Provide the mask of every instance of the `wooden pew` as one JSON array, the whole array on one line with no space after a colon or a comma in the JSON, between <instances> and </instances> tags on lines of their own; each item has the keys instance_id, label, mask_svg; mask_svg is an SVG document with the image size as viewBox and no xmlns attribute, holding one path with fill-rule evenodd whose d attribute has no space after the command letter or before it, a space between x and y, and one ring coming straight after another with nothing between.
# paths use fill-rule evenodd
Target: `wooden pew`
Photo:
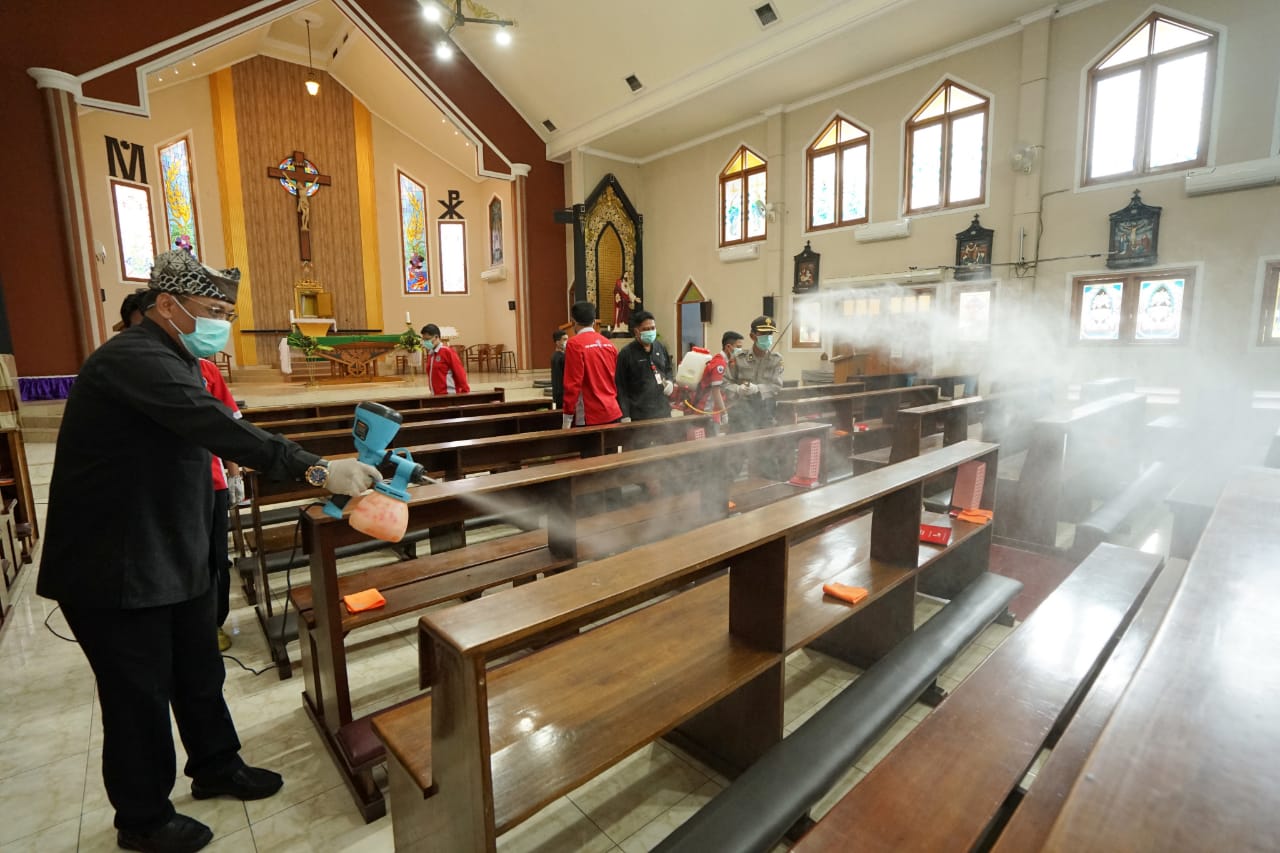
<instances>
[{"instance_id":1,"label":"wooden pew","mask_svg":"<svg viewBox=\"0 0 1280 853\"><path fill-rule=\"evenodd\" d=\"M776 416L779 423L798 423L813 420L821 420L833 424L833 434L828 476L833 479L853 472L848 462L856 452L864 452L886 446L892 441L892 430L898 411L905 407L938 402L938 389L935 385L903 387L782 401L777 404ZM855 431L855 422L866 422L866 431Z\"/></svg>"},{"instance_id":2,"label":"wooden pew","mask_svg":"<svg viewBox=\"0 0 1280 853\"><path fill-rule=\"evenodd\" d=\"M307 403L264 406L241 406L244 419L257 424L261 421L348 415L354 410L355 402L342 403ZM368 398L398 410L497 402L505 401L505 389L495 388L490 391L473 391L468 394L448 395L421 395L405 397L389 397L373 396Z\"/></svg>"},{"instance_id":3,"label":"wooden pew","mask_svg":"<svg viewBox=\"0 0 1280 853\"><path fill-rule=\"evenodd\" d=\"M953 374L914 379L912 385L937 385L940 389L941 399L954 399L977 396L979 392L979 374L973 373L971 374Z\"/></svg>"},{"instance_id":4,"label":"wooden pew","mask_svg":"<svg viewBox=\"0 0 1280 853\"><path fill-rule=\"evenodd\" d=\"M775 399L779 401L789 401L842 395L866 390L865 384L860 381L839 383L829 383L818 385L813 385L785 387L778 392Z\"/></svg>"},{"instance_id":5,"label":"wooden pew","mask_svg":"<svg viewBox=\"0 0 1280 853\"><path fill-rule=\"evenodd\" d=\"M992 823L1060 721L1074 709L1074 699L1087 690L1138 609L1164 561L1160 557L1104 544L1080 566L927 718L862 780L792 849L801 853L821 851L967 851L979 849ZM1114 845L1107 849L1134 849L1130 845Z\"/></svg>"},{"instance_id":6,"label":"wooden pew","mask_svg":"<svg viewBox=\"0 0 1280 853\"><path fill-rule=\"evenodd\" d=\"M1280 813L1274 806L1280 745L1280 729L1270 705L1277 669L1272 651L1280 644L1280 624L1269 616L1280 602L1280 587L1274 567L1280 559L1280 471L1242 467L1227 485L1163 622L1060 807L1041 849L1049 851L1158 850L1198 851L1275 849L1280 832Z\"/></svg>"},{"instance_id":7,"label":"wooden pew","mask_svg":"<svg viewBox=\"0 0 1280 853\"><path fill-rule=\"evenodd\" d=\"M559 429L505 436L452 441L407 448L418 463L437 477L456 479L477 472L569 458L583 458L683 440L699 430L704 437L711 419L706 415L565 430ZM301 548L292 547L299 509L291 510L290 526L283 528L290 542L274 552L266 550L267 531L262 522L272 502L289 502L328 498L324 490L292 483L267 483L250 473L246 479L253 502L250 508L254 522L249 532L259 545L252 562L242 562L242 572L252 572L253 586L257 592L256 611L281 678L291 677L292 669L286 646L298 637L296 613L276 612L271 593L270 574L306 565L309 559ZM431 538L432 552L465 546L465 531L461 525L412 532L396 550L407 561L417 557L415 543L422 538ZM391 547L373 540L352 545L339 556ZM294 589L295 596L303 595L302 590Z\"/></svg>"},{"instance_id":8,"label":"wooden pew","mask_svg":"<svg viewBox=\"0 0 1280 853\"><path fill-rule=\"evenodd\" d=\"M911 633L915 578L924 553L918 541L921 482L963 462L982 458L995 465L994 446L969 442L859 478L853 478L538 582L423 616L438 667L431 694L376 717L375 728L387 745L396 849L494 851L496 836L648 742L684 723L683 733L740 770L782 738L783 665L793 639L807 638L814 627L838 634L850 655L876 658ZM821 598L821 583L796 595L789 581L788 555L792 544L871 510L870 560L850 561L842 572L828 562L824 578L866 585L872 594L857 608ZM491 656L653 594L661 597L653 604L489 671ZM662 593L712 574L718 575L668 597ZM950 548L933 550L924 561L946 560ZM808 627L795 623L798 607Z\"/></svg>"},{"instance_id":9,"label":"wooden pew","mask_svg":"<svg viewBox=\"0 0 1280 853\"><path fill-rule=\"evenodd\" d=\"M1140 462L1146 397L1135 393L1115 395L1074 409L1067 413L1043 418L1035 423L1030 447L1016 479L1002 485L996 513L996 536L1035 547L1053 549L1056 545L1058 521L1078 521L1092 510L1092 499L1109 497L1136 476Z\"/></svg>"},{"instance_id":10,"label":"wooden pew","mask_svg":"<svg viewBox=\"0 0 1280 853\"><path fill-rule=\"evenodd\" d=\"M404 423L490 415L510 414L550 409L552 404L547 399L529 399L531 400L503 401L437 406L399 410ZM267 431L283 433L291 436L336 429L349 429L353 419L355 402L346 414L304 418L269 420L254 423Z\"/></svg>"},{"instance_id":11,"label":"wooden pew","mask_svg":"<svg viewBox=\"0 0 1280 853\"><path fill-rule=\"evenodd\" d=\"M969 438L970 423L978 421L977 414L990 403L990 398L978 397L966 397L902 409L896 412L893 423L892 443L889 447L855 454L853 471L857 474L920 455L922 451L934 450Z\"/></svg>"},{"instance_id":12,"label":"wooden pew","mask_svg":"<svg viewBox=\"0 0 1280 853\"><path fill-rule=\"evenodd\" d=\"M373 620L389 618L493 586L571 567L582 557L597 557L627 549L635 543L662 539L728 515L731 486L740 459L759 456L809 439L818 440L830 429L825 423L772 428L709 440L648 448L415 488L409 503L409 529L465 520L479 515L538 508L548 516L544 541L531 536L506 537L515 547L509 550L485 550L485 564L469 563L469 548L427 556L363 575L366 585L394 572L396 585L381 589L388 605L374 616L347 614L341 602L335 554L342 547L368 540L367 536L311 507L304 513L304 536L310 556L310 610L302 612L299 631L305 681L304 706L317 727L366 819L375 819L386 807L370 772L383 756L371 739L368 718L353 718L344 639L349 630ZM590 515L602 507L601 492L644 481L660 484L665 495L647 500L644 506L605 514L606 525L593 525ZM693 501L678 501L676 514L654 513L682 493L693 497ZM776 483L779 495L808 490ZM588 539L582 536L584 528L594 534ZM307 604L296 595L295 604Z\"/></svg>"}]
</instances>

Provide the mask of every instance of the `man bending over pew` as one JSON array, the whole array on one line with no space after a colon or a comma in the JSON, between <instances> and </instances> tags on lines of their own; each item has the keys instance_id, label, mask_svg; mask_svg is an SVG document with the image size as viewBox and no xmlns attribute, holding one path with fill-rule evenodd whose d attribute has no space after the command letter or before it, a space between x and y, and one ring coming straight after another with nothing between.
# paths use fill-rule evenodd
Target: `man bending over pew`
<instances>
[{"instance_id":1,"label":"man bending over pew","mask_svg":"<svg viewBox=\"0 0 1280 853\"><path fill-rule=\"evenodd\" d=\"M185 768L196 799L224 796L247 800L269 797L283 786L281 775L244 764L236 730L223 696L224 668L215 639L215 594L207 566L213 498L210 452L252 467L275 479L299 478L335 493L358 495L380 478L376 469L351 458L327 462L286 439L239 420L204 389L197 360L222 350L229 336L240 271L209 269L184 251L158 255L148 284L155 295L142 323L113 337L86 359L68 399L57 443L49 497L47 531L37 588L40 595L58 602L94 673L103 723L103 775L121 848L145 851L195 851L207 845L214 835L206 825L176 812L169 798L176 777L170 717L171 706L188 756Z\"/></svg>"}]
</instances>

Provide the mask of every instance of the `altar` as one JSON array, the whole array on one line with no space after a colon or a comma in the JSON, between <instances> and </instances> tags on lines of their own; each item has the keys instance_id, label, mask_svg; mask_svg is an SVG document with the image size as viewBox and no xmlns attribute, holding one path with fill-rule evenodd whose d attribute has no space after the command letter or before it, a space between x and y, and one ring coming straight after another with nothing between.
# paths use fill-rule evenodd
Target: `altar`
<instances>
[{"instance_id":1,"label":"altar","mask_svg":"<svg viewBox=\"0 0 1280 853\"><path fill-rule=\"evenodd\" d=\"M400 345L401 335L387 334L368 334L364 335L331 335L312 338L316 347L306 353L308 361L323 360L330 363L329 382L338 379L356 379L364 381L399 381L392 377L379 377L377 361L380 357L396 349ZM294 375L292 381L318 381L314 376Z\"/></svg>"}]
</instances>

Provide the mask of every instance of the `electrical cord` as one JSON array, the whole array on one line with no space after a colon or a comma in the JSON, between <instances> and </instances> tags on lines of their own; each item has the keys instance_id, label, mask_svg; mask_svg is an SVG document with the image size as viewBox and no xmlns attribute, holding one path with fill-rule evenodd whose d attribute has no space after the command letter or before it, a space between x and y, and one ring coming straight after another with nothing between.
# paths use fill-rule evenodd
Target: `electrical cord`
<instances>
[{"instance_id":1,"label":"electrical cord","mask_svg":"<svg viewBox=\"0 0 1280 853\"><path fill-rule=\"evenodd\" d=\"M56 604L46 617L43 623L45 628L52 634L59 639L68 642L78 644L78 641L73 637L67 637L57 632L49 623L53 615L58 612L60 608L60 604Z\"/></svg>"}]
</instances>

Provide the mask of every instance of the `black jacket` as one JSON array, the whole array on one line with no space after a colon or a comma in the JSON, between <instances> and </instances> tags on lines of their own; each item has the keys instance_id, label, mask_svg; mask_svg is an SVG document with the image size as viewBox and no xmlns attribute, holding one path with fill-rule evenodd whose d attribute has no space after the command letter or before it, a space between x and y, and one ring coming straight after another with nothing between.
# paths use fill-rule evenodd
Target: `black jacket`
<instances>
[{"instance_id":1,"label":"black jacket","mask_svg":"<svg viewBox=\"0 0 1280 853\"><path fill-rule=\"evenodd\" d=\"M663 386L655 378L655 373L661 375L664 380L672 380L673 370L670 357L660 341L654 341L648 353L640 342L634 340L619 352L615 377L618 401L623 416L638 420L670 417L671 409L669 401L663 392Z\"/></svg>"},{"instance_id":2,"label":"black jacket","mask_svg":"<svg viewBox=\"0 0 1280 853\"><path fill-rule=\"evenodd\" d=\"M47 522L37 592L44 597L88 607L127 609L166 605L192 599L206 592L211 581L208 559L213 500L210 452L256 469L270 479L295 479L319 459L288 440L237 419L205 389L196 359L149 319L109 340L85 361L69 396L58 437L50 487Z\"/></svg>"},{"instance_id":3,"label":"black jacket","mask_svg":"<svg viewBox=\"0 0 1280 853\"><path fill-rule=\"evenodd\" d=\"M565 354L557 349L551 356L551 383L552 397L554 404L557 409L563 408Z\"/></svg>"}]
</instances>

